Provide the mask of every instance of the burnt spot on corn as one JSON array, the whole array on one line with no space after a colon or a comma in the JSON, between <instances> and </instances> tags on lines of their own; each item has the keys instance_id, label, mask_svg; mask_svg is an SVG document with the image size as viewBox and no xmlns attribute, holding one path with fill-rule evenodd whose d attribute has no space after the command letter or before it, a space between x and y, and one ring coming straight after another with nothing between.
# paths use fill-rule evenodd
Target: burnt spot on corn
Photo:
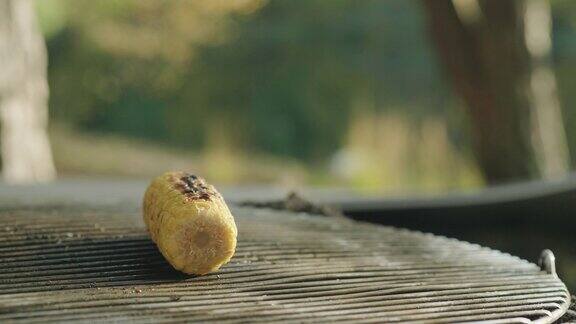
<instances>
[{"instance_id":1,"label":"burnt spot on corn","mask_svg":"<svg viewBox=\"0 0 576 324\"><path fill-rule=\"evenodd\" d=\"M191 174L185 174L176 180L175 187L177 189L183 194L192 199L199 199L209 201L213 196L217 196L217 192L211 187L213 186L208 185L204 179Z\"/></svg>"}]
</instances>

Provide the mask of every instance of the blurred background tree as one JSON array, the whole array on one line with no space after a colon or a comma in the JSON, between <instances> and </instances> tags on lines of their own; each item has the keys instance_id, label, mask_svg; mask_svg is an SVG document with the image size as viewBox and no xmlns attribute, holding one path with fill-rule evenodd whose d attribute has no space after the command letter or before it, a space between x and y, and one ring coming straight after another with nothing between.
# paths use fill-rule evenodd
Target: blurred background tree
<instances>
[{"instance_id":1,"label":"blurred background tree","mask_svg":"<svg viewBox=\"0 0 576 324\"><path fill-rule=\"evenodd\" d=\"M487 0L425 0L424 4L429 18L431 33L442 61L447 68L454 88L467 105L472 122L472 134L475 153L485 179L492 183L541 177L565 177L569 167L569 157L562 116L557 95L555 76L550 66L551 36L551 17L549 1L543 0L527 0L509 1Z\"/></svg>"},{"instance_id":2,"label":"blurred background tree","mask_svg":"<svg viewBox=\"0 0 576 324\"><path fill-rule=\"evenodd\" d=\"M0 71L0 119L2 130L1 134L2 174L5 181L15 183L39 182L51 180L56 176L46 128L48 113L47 57L46 48L43 36L38 26L34 4L31 0L0 0Z\"/></svg>"},{"instance_id":3,"label":"blurred background tree","mask_svg":"<svg viewBox=\"0 0 576 324\"><path fill-rule=\"evenodd\" d=\"M463 24L461 14L446 0L440 1L434 6L446 6L438 13L447 15L469 39L458 45L489 49L496 46L495 53L461 58L474 63L466 84L479 85L480 98L493 98L500 117L479 125L476 121L483 116L457 85L452 92L453 73L447 74L448 83L437 60L435 43L428 39L428 24L435 9L416 1L339 0L281 1L277 0L207 1L96 1L46 0L38 2L40 21L48 42L49 62L51 137L56 165L62 176L98 175L147 177L172 167L196 170L217 181L232 183L251 181L288 184L343 185L358 188L401 191L434 191L466 188L515 179L536 178L550 164L562 174L567 168L568 152L562 153L562 136L552 136L552 146L530 136L551 128L545 125L561 115L552 88L535 100L532 77L537 66L558 70L559 102L565 103L565 125L575 123L571 71L576 67L573 41L576 6L569 1L552 1L551 18L543 23L550 43L539 59L527 47L524 10L521 15L513 0L505 24L489 19L472 27ZM539 114L536 103L553 102L552 114ZM509 52L495 45L506 37L514 39ZM487 31L502 27L501 39L491 39ZM557 150L559 158L550 163L548 149ZM504 74L519 85L517 89L499 76ZM575 150L576 141L568 140L568 147ZM571 127L567 127L568 139L574 138ZM541 79L554 80L547 71ZM511 64L517 57L524 64ZM556 174L545 170L543 176Z\"/></svg>"}]
</instances>

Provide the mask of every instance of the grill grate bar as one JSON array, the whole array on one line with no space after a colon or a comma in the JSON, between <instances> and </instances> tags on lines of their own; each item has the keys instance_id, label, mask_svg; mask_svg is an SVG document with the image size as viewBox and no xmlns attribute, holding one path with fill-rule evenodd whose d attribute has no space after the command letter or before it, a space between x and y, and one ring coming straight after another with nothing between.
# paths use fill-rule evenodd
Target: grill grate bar
<instances>
[{"instance_id":1,"label":"grill grate bar","mask_svg":"<svg viewBox=\"0 0 576 324\"><path fill-rule=\"evenodd\" d=\"M119 312L124 312L124 310L118 306L124 306L128 305L137 306L143 311L148 311L153 312L154 309L162 309L167 307L173 310L180 310L180 308L193 307L194 310L227 310L231 312L240 311L244 308L253 307L253 305L241 305L237 307L233 304L212 305L208 304L203 305L195 301L184 300L177 302L170 301L170 295L163 298L146 298L139 304L129 300L121 299L114 302L112 308L109 300L104 300L88 302L79 302L67 304L65 313L71 314L90 314L94 313L94 308L105 308L108 313ZM494 306L507 306L522 305L529 306L545 304L552 305L551 308L558 309L560 301L556 297L540 298L528 298L524 301L519 299L508 302L504 302L498 297L460 301L446 301L430 302L426 303L425 307L418 307L413 304L390 304L382 301L378 302L373 301L365 303L361 302L344 304L339 306L335 305L323 305L324 309L330 309L334 308L339 309L355 305L359 308L366 307L374 307L379 306L380 311L385 311L389 315L393 311L408 311L416 309L420 310L429 309L436 309L439 307L451 307L453 311L457 305L460 309L466 309L471 306L484 308ZM60 310L47 309L43 310L36 310L25 315L21 315L22 318L41 317L45 317L51 315L57 315L59 316L65 314ZM285 303L284 307L291 307L303 310L302 306ZM308 307L315 307L315 310L320 310L319 305L305 305Z\"/></svg>"},{"instance_id":2,"label":"grill grate bar","mask_svg":"<svg viewBox=\"0 0 576 324\"><path fill-rule=\"evenodd\" d=\"M568 306L569 296L563 283L532 264L514 257L476 245L436 236L357 223L348 220L236 207L240 239L234 260L218 273L201 277L186 277L171 269L146 236L138 215L120 212L83 212L76 210L55 214L41 210L0 212L0 257L3 267L0 271L0 321L44 322L49 321L133 321L178 322L215 320L222 322L262 321L323 322L345 321L366 322L399 321L456 321L486 319L500 320L507 319L553 321Z\"/></svg>"},{"instance_id":3,"label":"grill grate bar","mask_svg":"<svg viewBox=\"0 0 576 324\"><path fill-rule=\"evenodd\" d=\"M341 303L337 305L328 303L319 304L315 303L296 304L292 303L282 303L283 307L305 311L309 309L314 312L350 309L354 310L368 307L375 311L382 311L389 315L402 314L431 313L438 313L450 306L451 311L467 309L472 305L478 308L485 309L489 308L521 306L528 309L533 309L535 304L537 308L544 304L549 308L554 309L559 308L558 299L554 297L504 301L494 297L489 299L469 301L457 301L429 302L423 305L407 304L398 304L394 305L381 301L373 301L357 300L353 303ZM201 302L184 300L177 302L162 302L146 299L146 303L136 304L133 300L131 304L140 310L136 311L152 312L156 309L168 307L172 309L178 308L180 311L192 307L194 311L218 311L222 313L239 313L253 311L254 305L245 303L238 305L238 301L230 301L226 303L218 303L217 301L205 299ZM83 312L68 304L65 312L58 310L46 310L22 315L23 317L57 315L68 313L76 314L83 313L93 313L92 307L105 307L108 312L112 312L109 302L100 301L96 303L77 303L79 308L83 308ZM118 305L125 305L130 304L124 299L120 299ZM272 316L280 310L265 313ZM262 300L258 298L254 300Z\"/></svg>"},{"instance_id":4,"label":"grill grate bar","mask_svg":"<svg viewBox=\"0 0 576 324\"><path fill-rule=\"evenodd\" d=\"M514 299L514 296L531 296L531 294L536 294L548 297L552 294L564 300L568 295L562 294L562 287L548 287L542 288L532 287L530 288L523 288L509 289L496 291L490 288L478 289L472 294L468 288L462 289L455 289L447 291L428 291L416 293L412 293L396 294L388 296L387 301L395 302L403 300L409 300L421 298L429 301L433 299L450 298L466 299L469 298L480 298L498 296ZM186 299L194 299L201 300L206 297L202 294L190 296L189 293L190 288L182 287L177 290L169 287L155 286L154 290L143 290L144 295L138 295L139 298L163 296L167 294L171 296L186 296ZM354 297L362 297L371 298L381 296L380 291L384 289L385 285L382 285L375 288L369 286L354 290L353 293L362 292L366 292L366 294L358 294ZM18 299L17 303L22 303L27 298L32 301L40 301L38 298L42 299L46 294L38 294L34 295L29 293ZM249 296L261 296L261 293L238 289L236 292ZM117 297L126 292L126 286L122 290L108 291L111 297ZM224 297L230 292L225 290L211 292L211 296L220 297ZM295 299L292 297L274 298L268 294L266 294L268 300L288 300ZM55 295L55 299L66 301L69 296L67 295L59 297ZM336 287L332 291L336 297L338 293L349 293L340 291ZM10 298L5 299L6 306L10 305ZM105 296L98 294L96 298L104 298ZM76 301L78 297L73 297L72 301ZM306 294L305 297L315 297ZM87 297L83 297L82 300L87 300ZM197 291L199 294L203 291ZM320 300L318 297L314 300Z\"/></svg>"}]
</instances>

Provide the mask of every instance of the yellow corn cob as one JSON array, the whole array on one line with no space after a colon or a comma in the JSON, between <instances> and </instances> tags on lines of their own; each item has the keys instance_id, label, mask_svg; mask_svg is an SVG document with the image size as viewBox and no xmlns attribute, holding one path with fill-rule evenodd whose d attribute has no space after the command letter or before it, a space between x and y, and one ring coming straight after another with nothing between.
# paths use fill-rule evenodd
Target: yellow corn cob
<instances>
[{"instance_id":1,"label":"yellow corn cob","mask_svg":"<svg viewBox=\"0 0 576 324\"><path fill-rule=\"evenodd\" d=\"M186 273L202 275L217 270L224 264L228 262L235 252L237 233L237 229L233 218L224 200L214 187L206 183L204 179L184 172L168 172L153 180L145 194L143 204L144 220L152 239L166 259L174 268Z\"/></svg>"}]
</instances>

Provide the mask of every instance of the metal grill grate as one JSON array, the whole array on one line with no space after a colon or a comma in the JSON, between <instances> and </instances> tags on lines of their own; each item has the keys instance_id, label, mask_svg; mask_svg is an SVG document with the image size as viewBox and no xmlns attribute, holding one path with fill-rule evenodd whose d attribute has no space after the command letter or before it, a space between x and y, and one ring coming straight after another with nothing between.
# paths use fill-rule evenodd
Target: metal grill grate
<instances>
[{"instance_id":1,"label":"metal grill grate","mask_svg":"<svg viewBox=\"0 0 576 324\"><path fill-rule=\"evenodd\" d=\"M346 321L369 322L397 321L444 322L490 320L496 322L553 322L568 308L569 296L564 284L556 278L543 272L535 265L511 256L475 245L436 236L355 222L345 219L241 207L233 208L239 228L238 250L232 262L215 274L199 277L186 277L170 269L147 236L137 213L116 211L91 211L68 209L53 212L49 209L2 211L0 219L0 322L97 321L179 322L216 320L220 322L267 322L279 320L297 322L323 322Z\"/></svg>"}]
</instances>

